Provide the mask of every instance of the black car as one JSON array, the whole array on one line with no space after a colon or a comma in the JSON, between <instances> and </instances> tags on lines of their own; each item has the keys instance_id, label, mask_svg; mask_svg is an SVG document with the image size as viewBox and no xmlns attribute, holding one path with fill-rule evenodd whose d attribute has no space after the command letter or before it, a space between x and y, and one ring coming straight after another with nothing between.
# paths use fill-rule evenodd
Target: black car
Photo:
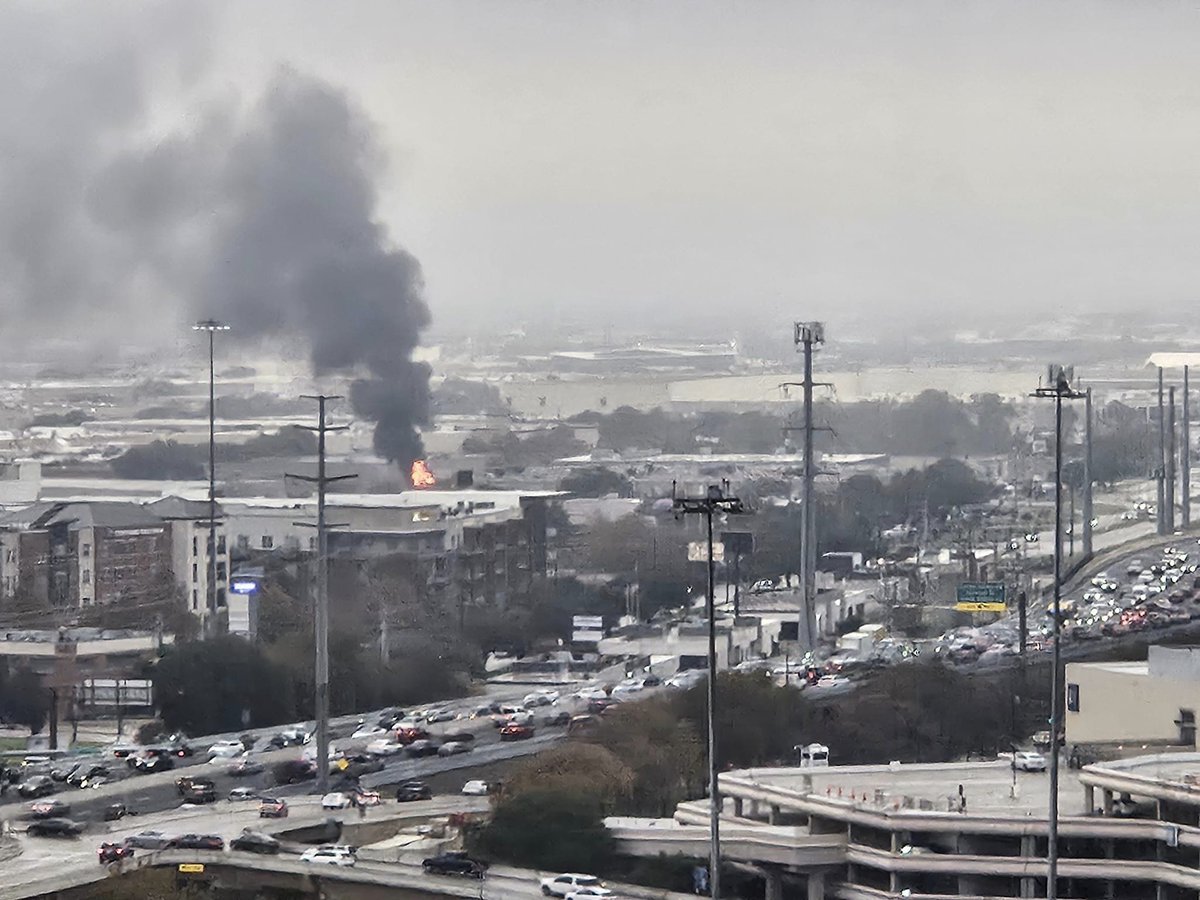
<instances>
[{"instance_id":1,"label":"black car","mask_svg":"<svg viewBox=\"0 0 1200 900\"><path fill-rule=\"evenodd\" d=\"M168 847L176 849L208 850L221 851L225 848L224 839L217 835L188 833L180 836L169 842Z\"/></svg>"},{"instance_id":2,"label":"black car","mask_svg":"<svg viewBox=\"0 0 1200 900\"><path fill-rule=\"evenodd\" d=\"M239 851L268 855L278 854L280 850L280 841L267 834L247 829L230 841L230 850Z\"/></svg>"},{"instance_id":3,"label":"black car","mask_svg":"<svg viewBox=\"0 0 1200 900\"><path fill-rule=\"evenodd\" d=\"M343 774L352 778L356 778L362 775L383 771L385 765L383 760L366 754L358 754L347 758L348 765Z\"/></svg>"},{"instance_id":4,"label":"black car","mask_svg":"<svg viewBox=\"0 0 1200 900\"><path fill-rule=\"evenodd\" d=\"M272 775L276 784L294 784L315 778L316 774L316 767L313 762L301 759L285 760L276 764L272 770Z\"/></svg>"},{"instance_id":5,"label":"black car","mask_svg":"<svg viewBox=\"0 0 1200 900\"><path fill-rule=\"evenodd\" d=\"M412 742L406 749L407 756L415 758L438 755L439 744L435 741L427 739L420 739Z\"/></svg>"},{"instance_id":6,"label":"black car","mask_svg":"<svg viewBox=\"0 0 1200 900\"><path fill-rule=\"evenodd\" d=\"M432 791L429 785L420 781L408 781L399 786L396 793L396 800L400 802L408 802L432 799Z\"/></svg>"},{"instance_id":7,"label":"black car","mask_svg":"<svg viewBox=\"0 0 1200 900\"><path fill-rule=\"evenodd\" d=\"M98 849L98 859L101 864L107 864L133 857L134 853L132 848L126 845L109 842L103 842Z\"/></svg>"},{"instance_id":8,"label":"black car","mask_svg":"<svg viewBox=\"0 0 1200 900\"><path fill-rule=\"evenodd\" d=\"M29 812L30 818L37 819L62 818L70 814L72 805L61 800L55 799L37 801L30 805Z\"/></svg>"},{"instance_id":9,"label":"black car","mask_svg":"<svg viewBox=\"0 0 1200 900\"><path fill-rule=\"evenodd\" d=\"M560 711L543 718L543 725L554 727L569 725L572 717L570 712L565 711Z\"/></svg>"},{"instance_id":10,"label":"black car","mask_svg":"<svg viewBox=\"0 0 1200 900\"><path fill-rule=\"evenodd\" d=\"M443 743L468 743L476 741L476 735L468 731L463 731L459 732L448 732L442 736Z\"/></svg>"},{"instance_id":11,"label":"black car","mask_svg":"<svg viewBox=\"0 0 1200 900\"><path fill-rule=\"evenodd\" d=\"M145 830L137 834L126 837L124 841L125 846L132 848L154 850L164 849L172 845L173 838L161 832L152 830Z\"/></svg>"},{"instance_id":12,"label":"black car","mask_svg":"<svg viewBox=\"0 0 1200 900\"><path fill-rule=\"evenodd\" d=\"M208 789L215 790L215 783L210 777L203 776L184 775L176 779L175 783L178 792L180 796L186 796L188 792L197 789L203 790Z\"/></svg>"},{"instance_id":13,"label":"black car","mask_svg":"<svg viewBox=\"0 0 1200 900\"><path fill-rule=\"evenodd\" d=\"M643 687L656 687L662 685L662 680L658 675L650 674L643 679Z\"/></svg>"},{"instance_id":14,"label":"black car","mask_svg":"<svg viewBox=\"0 0 1200 900\"><path fill-rule=\"evenodd\" d=\"M105 807L103 814L104 821L117 821L129 814L129 810L123 802L114 802Z\"/></svg>"},{"instance_id":15,"label":"black car","mask_svg":"<svg viewBox=\"0 0 1200 900\"><path fill-rule=\"evenodd\" d=\"M215 787L211 782L207 784L194 784L183 792L182 799L185 804L204 804L217 802L217 795Z\"/></svg>"},{"instance_id":16,"label":"black car","mask_svg":"<svg viewBox=\"0 0 1200 900\"><path fill-rule=\"evenodd\" d=\"M98 764L76 766L67 776L65 780L68 785L79 788L87 787L102 779L107 780L110 776L110 770L106 766Z\"/></svg>"},{"instance_id":17,"label":"black car","mask_svg":"<svg viewBox=\"0 0 1200 900\"><path fill-rule=\"evenodd\" d=\"M47 775L35 775L22 782L17 789L18 793L22 798L33 799L49 795L55 791L55 782Z\"/></svg>"},{"instance_id":18,"label":"black car","mask_svg":"<svg viewBox=\"0 0 1200 900\"><path fill-rule=\"evenodd\" d=\"M30 836L53 837L75 837L82 833L85 824L70 819L62 818L49 818L32 822L27 826L26 834Z\"/></svg>"},{"instance_id":19,"label":"black car","mask_svg":"<svg viewBox=\"0 0 1200 900\"><path fill-rule=\"evenodd\" d=\"M170 770L175 767L175 762L172 756L165 754L137 757L131 767L140 774L148 774L156 772Z\"/></svg>"},{"instance_id":20,"label":"black car","mask_svg":"<svg viewBox=\"0 0 1200 900\"><path fill-rule=\"evenodd\" d=\"M486 866L482 863L472 859L464 852L458 851L451 851L429 858L424 859L422 864L425 874L452 875L479 878L483 877Z\"/></svg>"}]
</instances>

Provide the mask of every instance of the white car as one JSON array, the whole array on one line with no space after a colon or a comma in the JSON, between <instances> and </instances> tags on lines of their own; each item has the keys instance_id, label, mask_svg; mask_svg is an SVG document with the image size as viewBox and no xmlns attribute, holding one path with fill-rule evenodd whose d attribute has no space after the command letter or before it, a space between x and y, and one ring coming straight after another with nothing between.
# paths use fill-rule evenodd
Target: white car
<instances>
[{"instance_id":1,"label":"white car","mask_svg":"<svg viewBox=\"0 0 1200 900\"><path fill-rule=\"evenodd\" d=\"M1109 575L1105 570L1093 576L1091 580L1091 585L1098 587L1111 579Z\"/></svg>"},{"instance_id":2,"label":"white car","mask_svg":"<svg viewBox=\"0 0 1200 900\"><path fill-rule=\"evenodd\" d=\"M534 708L551 705L553 701L548 695L539 692L535 692L526 695L522 700L522 705L527 708Z\"/></svg>"},{"instance_id":3,"label":"white car","mask_svg":"<svg viewBox=\"0 0 1200 900\"><path fill-rule=\"evenodd\" d=\"M309 849L304 852L300 858L302 862L325 864L339 866L353 866L356 858L350 848L341 846L323 846Z\"/></svg>"},{"instance_id":4,"label":"white car","mask_svg":"<svg viewBox=\"0 0 1200 900\"><path fill-rule=\"evenodd\" d=\"M565 900L585 900L592 897L606 897L611 895L612 891L607 888L599 886L584 886L570 892L565 895Z\"/></svg>"},{"instance_id":5,"label":"white car","mask_svg":"<svg viewBox=\"0 0 1200 900\"><path fill-rule=\"evenodd\" d=\"M1027 772L1041 772L1046 770L1047 764L1045 757L1041 753L1030 751L1017 751L1013 756L1012 764L1015 769Z\"/></svg>"},{"instance_id":6,"label":"white car","mask_svg":"<svg viewBox=\"0 0 1200 900\"><path fill-rule=\"evenodd\" d=\"M825 675L820 678L814 687L821 688L832 688L839 687L851 684L850 679L843 676L833 675Z\"/></svg>"},{"instance_id":7,"label":"white car","mask_svg":"<svg viewBox=\"0 0 1200 900\"><path fill-rule=\"evenodd\" d=\"M368 753L379 756L387 756L398 755L404 751L404 745L398 743L388 738L381 738L370 742L365 748Z\"/></svg>"},{"instance_id":8,"label":"white car","mask_svg":"<svg viewBox=\"0 0 1200 900\"><path fill-rule=\"evenodd\" d=\"M362 739L367 739L374 738L387 733L384 729L376 725L367 724L358 728L350 737L355 740Z\"/></svg>"},{"instance_id":9,"label":"white car","mask_svg":"<svg viewBox=\"0 0 1200 900\"><path fill-rule=\"evenodd\" d=\"M461 790L461 794L469 796L485 796L489 794L490 790L488 782L481 780L470 780L465 783Z\"/></svg>"},{"instance_id":10,"label":"white car","mask_svg":"<svg viewBox=\"0 0 1200 900\"><path fill-rule=\"evenodd\" d=\"M570 894L587 888L591 896L607 896L611 893L597 877L591 875L572 873L564 873L559 875L542 878L540 882L542 894L548 896L566 897Z\"/></svg>"},{"instance_id":11,"label":"white car","mask_svg":"<svg viewBox=\"0 0 1200 900\"><path fill-rule=\"evenodd\" d=\"M246 751L241 741L235 740L220 740L215 743L208 749L207 753L210 759L222 758L227 759L242 755Z\"/></svg>"},{"instance_id":12,"label":"white car","mask_svg":"<svg viewBox=\"0 0 1200 900\"><path fill-rule=\"evenodd\" d=\"M579 691L576 696L581 700L585 701L596 700L603 700L608 699L608 693L602 688L594 687L592 688L585 688Z\"/></svg>"},{"instance_id":13,"label":"white car","mask_svg":"<svg viewBox=\"0 0 1200 900\"><path fill-rule=\"evenodd\" d=\"M610 695L610 699L617 699L640 693L644 690L644 686L642 682L638 681L629 681L621 683L614 687Z\"/></svg>"},{"instance_id":14,"label":"white car","mask_svg":"<svg viewBox=\"0 0 1200 900\"><path fill-rule=\"evenodd\" d=\"M458 718L458 714L453 709L447 708L432 709L426 714L425 719L428 724L433 724L453 721Z\"/></svg>"},{"instance_id":15,"label":"white car","mask_svg":"<svg viewBox=\"0 0 1200 900\"><path fill-rule=\"evenodd\" d=\"M347 794L340 792L330 792L323 796L321 804L323 809L330 810L344 809L350 806L351 802L350 798Z\"/></svg>"}]
</instances>

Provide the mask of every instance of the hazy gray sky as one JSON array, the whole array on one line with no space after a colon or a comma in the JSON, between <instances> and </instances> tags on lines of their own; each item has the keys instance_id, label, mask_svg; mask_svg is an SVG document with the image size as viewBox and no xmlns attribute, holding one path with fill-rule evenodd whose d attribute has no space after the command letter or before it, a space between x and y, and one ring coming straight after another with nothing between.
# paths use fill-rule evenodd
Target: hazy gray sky
<instances>
[{"instance_id":1,"label":"hazy gray sky","mask_svg":"<svg viewBox=\"0 0 1200 900\"><path fill-rule=\"evenodd\" d=\"M669 322L672 317L781 319L811 313L838 321L1001 311L1028 314L1042 304L1079 311L1162 303L1191 306L1200 280L1200 8L1180 2L965 2L808 2L401 0L255 1L218 4L208 90L237 91L262 84L281 61L345 86L379 125L392 161L384 180L382 214L397 240L422 262L435 328L469 322L568 320Z\"/></svg>"}]
</instances>

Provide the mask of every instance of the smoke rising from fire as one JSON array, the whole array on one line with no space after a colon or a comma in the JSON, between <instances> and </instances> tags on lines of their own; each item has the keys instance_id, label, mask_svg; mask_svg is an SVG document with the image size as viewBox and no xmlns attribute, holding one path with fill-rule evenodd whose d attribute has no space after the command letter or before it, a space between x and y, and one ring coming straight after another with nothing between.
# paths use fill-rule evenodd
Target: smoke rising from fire
<instances>
[{"instance_id":1,"label":"smoke rising from fire","mask_svg":"<svg viewBox=\"0 0 1200 900\"><path fill-rule=\"evenodd\" d=\"M411 358L429 318L418 260L394 244L377 214L377 185L386 165L371 123L342 90L289 68L281 68L253 98L205 97L195 87L203 67L203 41L188 39L189 29L130 16L114 25L111 9L102 23L115 37L89 41L83 54L76 40L55 35L60 19L4 11L2 18L18 20L17 34L0 22L0 51L13 50L16 61L0 62L0 77L12 75L0 104L0 136L9 152L0 179L7 207L0 214L0 264L6 271L2 297L9 321L100 305L120 316L131 299L153 297L158 314L182 319L216 317L232 324L231 338L295 340L315 372L351 375L351 400L358 415L376 422L375 451L407 468L422 454L418 426L429 420L429 368ZM189 113L184 127L156 128L154 96L165 75Z\"/></svg>"}]
</instances>

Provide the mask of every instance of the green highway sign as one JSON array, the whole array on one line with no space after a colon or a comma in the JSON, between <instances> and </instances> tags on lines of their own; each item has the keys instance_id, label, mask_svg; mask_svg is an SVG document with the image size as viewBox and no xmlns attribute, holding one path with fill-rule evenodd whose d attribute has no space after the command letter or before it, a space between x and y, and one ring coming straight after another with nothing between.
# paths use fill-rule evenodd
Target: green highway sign
<instances>
[{"instance_id":1,"label":"green highway sign","mask_svg":"<svg viewBox=\"0 0 1200 900\"><path fill-rule=\"evenodd\" d=\"M1005 607L1005 594L1004 583L962 583L957 588L957 604L988 604L999 605L1001 612Z\"/></svg>"}]
</instances>

